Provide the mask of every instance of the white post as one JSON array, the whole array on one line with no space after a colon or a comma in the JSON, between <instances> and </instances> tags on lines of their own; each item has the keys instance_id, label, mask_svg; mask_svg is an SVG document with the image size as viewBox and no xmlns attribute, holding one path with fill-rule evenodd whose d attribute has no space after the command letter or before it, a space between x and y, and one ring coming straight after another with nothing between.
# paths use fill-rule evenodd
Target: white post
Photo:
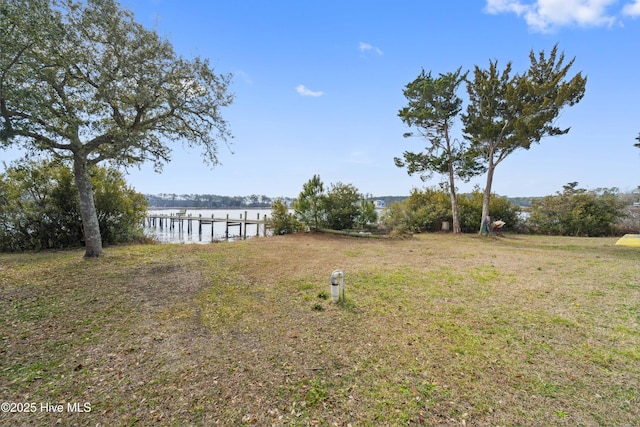
<instances>
[{"instance_id":1,"label":"white post","mask_svg":"<svg viewBox=\"0 0 640 427\"><path fill-rule=\"evenodd\" d=\"M334 270L331 275L330 279L332 300L335 304L341 300L343 303L345 298L344 291L344 273L340 270Z\"/></svg>"}]
</instances>

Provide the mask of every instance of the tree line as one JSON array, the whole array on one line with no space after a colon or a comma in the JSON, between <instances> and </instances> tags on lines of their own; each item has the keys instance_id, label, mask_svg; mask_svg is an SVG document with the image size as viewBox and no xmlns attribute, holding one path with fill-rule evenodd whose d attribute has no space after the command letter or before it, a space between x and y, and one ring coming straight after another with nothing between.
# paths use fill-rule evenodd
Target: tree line
<instances>
[{"instance_id":1,"label":"tree line","mask_svg":"<svg viewBox=\"0 0 640 427\"><path fill-rule=\"evenodd\" d=\"M287 205L290 205L293 199L289 197L277 197L273 198L265 195L235 196L228 196L209 194L164 194L153 195L147 194L145 196L149 203L149 208L159 207L166 208L170 207L185 208L215 209L234 208L269 208L273 204L275 200L280 200Z\"/></svg>"},{"instance_id":2,"label":"tree line","mask_svg":"<svg viewBox=\"0 0 640 427\"><path fill-rule=\"evenodd\" d=\"M161 193L159 194L144 194L149 204L149 208L189 208L212 209L237 208L269 208L279 199L287 208L293 206L294 198L285 196L275 197L271 197L266 195L232 196L228 196L212 194L189 194ZM401 202L410 196L376 196L369 194L362 195L368 200L381 201L387 206L397 202ZM527 197L519 196L517 197L507 197L510 203L523 207L530 207L533 200L537 200L542 197Z\"/></svg>"}]
</instances>

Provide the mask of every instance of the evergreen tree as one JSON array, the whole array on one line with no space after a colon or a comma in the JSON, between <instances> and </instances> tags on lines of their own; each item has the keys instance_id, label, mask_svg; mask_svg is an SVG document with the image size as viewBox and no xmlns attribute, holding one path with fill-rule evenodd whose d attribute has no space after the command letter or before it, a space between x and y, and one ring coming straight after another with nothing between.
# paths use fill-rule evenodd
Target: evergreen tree
<instances>
[{"instance_id":1,"label":"evergreen tree","mask_svg":"<svg viewBox=\"0 0 640 427\"><path fill-rule=\"evenodd\" d=\"M569 132L569 128L560 128L554 124L563 107L575 105L585 94L586 78L579 73L568 79L569 72L574 63L575 58L564 65L564 53L558 53L558 46L555 45L547 58L544 51L540 52L538 60L532 50L530 54L530 67L525 74L512 76L512 63L508 63L503 71L499 72L497 61L490 61L489 68L485 70L476 65L472 81L468 81L467 87L470 99L466 114L462 118L465 136L471 143L471 149L481 155L487 169L486 184L484 194L481 224L489 214L489 205L495 168L512 153L521 149L530 149L532 145L547 136L563 135Z\"/></svg>"},{"instance_id":2,"label":"evergreen tree","mask_svg":"<svg viewBox=\"0 0 640 427\"><path fill-rule=\"evenodd\" d=\"M408 174L419 173L424 181L434 173L447 175L448 188L451 201L454 233L461 233L456 192L455 178L459 177L466 180L484 171L476 161L475 156L468 148L466 144L453 138L451 134L455 119L462 109L462 100L457 94L460 84L465 80L467 73L462 74L460 67L456 72L443 74L436 78L423 70L417 78L406 86L404 94L410 103L397 114L410 127L416 128L420 136L426 140L428 144L423 152L404 152L404 161L396 157L395 162L398 167L407 167ZM405 133L405 137L413 136L413 133Z\"/></svg>"}]
</instances>

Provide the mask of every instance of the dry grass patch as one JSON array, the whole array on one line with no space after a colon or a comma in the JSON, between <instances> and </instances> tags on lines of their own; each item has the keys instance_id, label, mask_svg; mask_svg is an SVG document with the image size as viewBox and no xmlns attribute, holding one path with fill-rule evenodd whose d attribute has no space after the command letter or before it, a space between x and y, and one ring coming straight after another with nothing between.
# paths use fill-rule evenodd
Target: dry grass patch
<instances>
[{"instance_id":1,"label":"dry grass patch","mask_svg":"<svg viewBox=\"0 0 640 427\"><path fill-rule=\"evenodd\" d=\"M59 420L63 425L391 425L632 425L640 418L638 388L640 377L640 272L640 251L613 246L615 240L520 236L499 239L434 234L407 240L362 239L310 234L209 245L154 245L111 248L102 260L82 260L80 251L0 256L0 311L7 314L0 324L0 388L3 402L91 402L91 413L2 413L0 425L50 425ZM340 306L325 300L330 272L339 267L346 272L347 302Z\"/></svg>"}]
</instances>

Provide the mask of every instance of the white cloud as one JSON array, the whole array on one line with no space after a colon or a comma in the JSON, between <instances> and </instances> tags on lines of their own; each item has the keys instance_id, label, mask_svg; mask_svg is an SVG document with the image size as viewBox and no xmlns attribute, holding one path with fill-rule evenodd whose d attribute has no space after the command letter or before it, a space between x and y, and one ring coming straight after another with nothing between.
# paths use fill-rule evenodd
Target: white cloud
<instances>
[{"instance_id":1,"label":"white cloud","mask_svg":"<svg viewBox=\"0 0 640 427\"><path fill-rule=\"evenodd\" d=\"M343 159L344 162L354 164L371 164L372 161L367 152L359 150L353 150L349 156Z\"/></svg>"},{"instance_id":2,"label":"white cloud","mask_svg":"<svg viewBox=\"0 0 640 427\"><path fill-rule=\"evenodd\" d=\"M635 0L635 2L626 4L623 9L623 14L635 17L640 17L640 0Z\"/></svg>"},{"instance_id":3,"label":"white cloud","mask_svg":"<svg viewBox=\"0 0 640 427\"><path fill-rule=\"evenodd\" d=\"M509 0L487 0L486 11L491 14L497 14L505 12L513 12L519 15L523 14L526 10L527 6L521 4L517 1Z\"/></svg>"},{"instance_id":4,"label":"white cloud","mask_svg":"<svg viewBox=\"0 0 640 427\"><path fill-rule=\"evenodd\" d=\"M510 0L487 0L486 12L491 14L508 13L513 13L524 18L527 23L532 30L542 32L549 32L559 27L575 25L583 27L604 26L611 26L618 20L607 10L619 0L538 0L532 1ZM625 6L625 10L633 10L640 9L640 0L635 0L636 4Z\"/></svg>"},{"instance_id":5,"label":"white cloud","mask_svg":"<svg viewBox=\"0 0 640 427\"><path fill-rule=\"evenodd\" d=\"M320 91L313 91L305 87L305 86L301 84L296 87L296 92L302 96L306 96L319 97L323 95L324 93Z\"/></svg>"},{"instance_id":6,"label":"white cloud","mask_svg":"<svg viewBox=\"0 0 640 427\"><path fill-rule=\"evenodd\" d=\"M377 47L365 42L360 42L359 45L359 50L364 53L365 52L372 51L376 53L381 56L383 55L383 54L382 50Z\"/></svg>"},{"instance_id":7,"label":"white cloud","mask_svg":"<svg viewBox=\"0 0 640 427\"><path fill-rule=\"evenodd\" d=\"M237 70L239 71L235 72L235 75L241 78L245 83L250 85L253 84L253 81L249 75L245 72L241 70Z\"/></svg>"}]
</instances>

